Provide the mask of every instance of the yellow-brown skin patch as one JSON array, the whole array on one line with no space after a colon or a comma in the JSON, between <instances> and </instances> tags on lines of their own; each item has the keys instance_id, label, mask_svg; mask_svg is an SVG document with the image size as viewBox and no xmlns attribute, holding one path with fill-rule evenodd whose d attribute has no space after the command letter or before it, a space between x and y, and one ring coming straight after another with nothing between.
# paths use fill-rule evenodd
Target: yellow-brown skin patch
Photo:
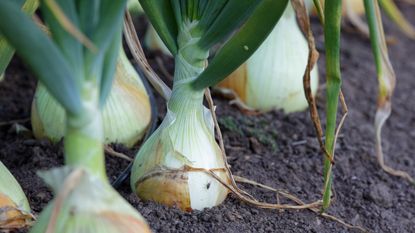
<instances>
[{"instance_id":1,"label":"yellow-brown skin patch","mask_svg":"<svg viewBox=\"0 0 415 233\"><path fill-rule=\"evenodd\" d=\"M27 227L32 219L32 216L23 212L19 210L14 202L9 198L5 195L0 193L0 229L15 229Z\"/></svg>"},{"instance_id":2,"label":"yellow-brown skin patch","mask_svg":"<svg viewBox=\"0 0 415 233\"><path fill-rule=\"evenodd\" d=\"M161 172L154 175L143 180L138 180L136 184L136 190L137 194L141 199L146 200L151 200L165 205L171 207L175 207L179 208L184 211L191 211L190 195L188 188L188 178L186 172L174 171L176 172L167 172L163 173Z\"/></svg>"},{"instance_id":3,"label":"yellow-brown skin patch","mask_svg":"<svg viewBox=\"0 0 415 233\"><path fill-rule=\"evenodd\" d=\"M235 92L240 99L244 102L246 102L246 98L247 98L246 94L247 76L247 67L246 63L244 63L237 69L221 82L218 85L219 88L224 88L229 89Z\"/></svg>"}]
</instances>

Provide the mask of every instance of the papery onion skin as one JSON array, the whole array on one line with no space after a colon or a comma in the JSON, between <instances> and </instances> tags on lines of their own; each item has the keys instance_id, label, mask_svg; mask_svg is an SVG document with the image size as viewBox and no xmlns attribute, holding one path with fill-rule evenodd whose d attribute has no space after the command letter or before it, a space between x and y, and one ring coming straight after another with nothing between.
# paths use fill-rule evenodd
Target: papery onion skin
<instances>
[{"instance_id":1,"label":"papery onion skin","mask_svg":"<svg viewBox=\"0 0 415 233\"><path fill-rule=\"evenodd\" d=\"M145 178L147 179L137 181L136 184L137 195L144 200L151 200L172 207L177 207L183 210L188 211L192 210L189 196L190 197L188 185L187 186L188 178L187 173L178 171L173 173L165 172L167 173L160 173L151 177ZM154 190L156 190L161 195L154 195Z\"/></svg>"}]
</instances>

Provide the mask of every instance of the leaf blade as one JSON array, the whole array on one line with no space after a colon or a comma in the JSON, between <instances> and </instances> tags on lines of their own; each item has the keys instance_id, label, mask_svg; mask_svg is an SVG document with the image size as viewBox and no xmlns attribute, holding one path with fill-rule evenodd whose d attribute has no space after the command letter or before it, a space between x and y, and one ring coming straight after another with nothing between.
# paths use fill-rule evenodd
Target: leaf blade
<instances>
[{"instance_id":1,"label":"leaf blade","mask_svg":"<svg viewBox=\"0 0 415 233\"><path fill-rule=\"evenodd\" d=\"M95 27L91 36L91 40L94 44L97 47L98 51L85 50L85 71L86 79L91 79L96 78L98 83L100 83L102 78L103 65L105 57L105 53L113 40L113 36L119 34L118 32L122 27L122 23L124 11L126 7L126 0L119 0L115 1L111 0L102 0L99 7L99 15L100 15L98 23Z\"/></svg>"},{"instance_id":2,"label":"leaf blade","mask_svg":"<svg viewBox=\"0 0 415 233\"><path fill-rule=\"evenodd\" d=\"M178 34L178 30L172 5L171 5L170 1L166 0L139 0L140 3L151 23L157 32L164 43L173 55L177 54L178 47L177 46L176 39Z\"/></svg>"},{"instance_id":3,"label":"leaf blade","mask_svg":"<svg viewBox=\"0 0 415 233\"><path fill-rule=\"evenodd\" d=\"M61 53L52 41L20 10L16 4L8 1L0 1L0 31L8 40L11 45L16 48L16 51L19 55L30 67L42 83L47 87L50 92L70 114L79 114L81 110L80 92L75 83L72 72ZM12 24L9 22L19 22L19 24ZM37 54L36 58L33 54ZM27 43L28 40L32 43Z\"/></svg>"},{"instance_id":4,"label":"leaf blade","mask_svg":"<svg viewBox=\"0 0 415 233\"><path fill-rule=\"evenodd\" d=\"M103 70L100 85L100 90L99 103L101 108L103 107L111 89L113 81L115 77L115 73L116 65L117 61L120 62L120 56L121 52L124 53L124 51L121 51L122 47L121 42L122 28L120 27L118 32L115 35L105 56L103 64Z\"/></svg>"},{"instance_id":5,"label":"leaf blade","mask_svg":"<svg viewBox=\"0 0 415 233\"><path fill-rule=\"evenodd\" d=\"M229 0L225 6L224 6L219 15L215 17L211 23L208 23L210 26L205 32L200 41L198 42L199 46L205 49L208 49L215 44L222 40L232 32L241 22L245 20L261 1L255 0L247 0L243 1L237 0ZM204 14L211 14L209 11Z\"/></svg>"},{"instance_id":6,"label":"leaf blade","mask_svg":"<svg viewBox=\"0 0 415 233\"><path fill-rule=\"evenodd\" d=\"M413 25L405 18L396 5L392 0L379 0L379 2L383 9L389 17L390 18L395 22L405 35L406 34L410 39L415 39L415 29Z\"/></svg>"},{"instance_id":7,"label":"leaf blade","mask_svg":"<svg viewBox=\"0 0 415 233\"><path fill-rule=\"evenodd\" d=\"M327 114L325 135L326 137L325 147L332 159L333 158L335 147L334 147L336 136L336 124L338 104L340 95L341 83L340 58L340 39L341 23L342 1L326 1L324 9L324 37L326 53L326 74L327 90L326 95L327 99L326 108L326 116ZM332 165L331 160L326 157L324 160L324 167L323 171L324 179L324 185L323 202L322 211L326 210L330 206L331 196L331 190L333 178L331 172Z\"/></svg>"},{"instance_id":8,"label":"leaf blade","mask_svg":"<svg viewBox=\"0 0 415 233\"><path fill-rule=\"evenodd\" d=\"M15 51L13 47L8 44L5 38L1 35L0 36L0 77L4 72L11 60ZM22 7L22 10L27 13L27 14L32 15L36 9L37 9L39 4L38 0L26 0Z\"/></svg>"},{"instance_id":9,"label":"leaf blade","mask_svg":"<svg viewBox=\"0 0 415 233\"><path fill-rule=\"evenodd\" d=\"M43 17L48 24L49 31L51 36L57 45L59 49L64 56L66 61L68 62L75 74L74 76L76 79L77 86L80 88L82 80L84 70L83 69L83 49L82 45L79 40L79 35L77 39L70 30L75 30L79 34L83 36L81 32L77 29L72 29L75 27L79 27L78 16L77 18L76 7L73 1L61 0L56 0L54 6L59 8L58 12L48 4L42 4L41 8ZM68 24L69 30L62 25L62 21ZM58 19L58 17L63 17L63 19ZM64 14L64 16L60 15Z\"/></svg>"}]
</instances>

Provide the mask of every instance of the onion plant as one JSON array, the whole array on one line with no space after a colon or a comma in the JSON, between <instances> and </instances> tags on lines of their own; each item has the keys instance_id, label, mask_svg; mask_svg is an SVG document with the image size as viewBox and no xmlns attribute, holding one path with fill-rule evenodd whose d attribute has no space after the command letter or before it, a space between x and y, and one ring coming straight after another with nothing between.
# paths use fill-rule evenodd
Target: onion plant
<instances>
[{"instance_id":1,"label":"onion plant","mask_svg":"<svg viewBox=\"0 0 415 233\"><path fill-rule=\"evenodd\" d=\"M308 57L308 47L306 39L297 22L296 14L290 3L285 10L283 15L268 37L255 53L242 65L227 78L218 85L221 91L227 95L231 95L239 106L246 109L264 112L276 109L283 109L286 113L304 110L308 105L303 89L303 76ZM318 86L318 69L316 65L311 72L311 88L314 96Z\"/></svg>"},{"instance_id":2,"label":"onion plant","mask_svg":"<svg viewBox=\"0 0 415 233\"><path fill-rule=\"evenodd\" d=\"M30 207L27 199L22 189L19 184L13 176L0 160L0 231L4 230L5 231L13 229L21 228L26 227L32 223L33 216L30 212Z\"/></svg>"},{"instance_id":3,"label":"onion plant","mask_svg":"<svg viewBox=\"0 0 415 233\"><path fill-rule=\"evenodd\" d=\"M66 128L64 137L65 167L53 170L42 175L55 192L56 197L42 212L35 226L31 231L35 233L54 232L64 233L89 232L150 232L142 216L122 198L110 185L105 172L103 146L104 137L101 112L111 88L115 67L121 44L122 19L126 4L126 0L113 1L109 0L82 1L74 0L45 0L41 2L42 15L51 33L51 39L32 21L20 9L19 5L11 0L0 1L0 32L16 50L17 54L25 61L48 91L65 110L66 116Z\"/></svg>"},{"instance_id":4,"label":"onion plant","mask_svg":"<svg viewBox=\"0 0 415 233\"><path fill-rule=\"evenodd\" d=\"M174 79L172 92L167 104L167 114L159 127L140 149L134 161L131 177L131 187L141 199L152 200L171 206L175 206L184 210L201 209L214 206L220 204L226 197L228 190L204 171L209 170L213 172L225 183L230 182L222 155L214 136L212 116L203 105L204 89L221 81L250 56L259 46L270 32L284 11L288 1L260 0L251 0L247 1L231 0L212 1L196 0L164 1L140 0L141 5L161 39L174 57L175 63ZM208 57L213 46L222 42L223 46L213 56L208 66Z\"/></svg>"},{"instance_id":5,"label":"onion plant","mask_svg":"<svg viewBox=\"0 0 415 233\"><path fill-rule=\"evenodd\" d=\"M396 170L384 164L381 133L382 128L385 122L389 117L392 111L392 104L391 100L396 84L396 76L392 65L389 59L388 51L385 37L383 29L382 20L380 12L379 4L382 5L382 0L364 0L366 15L370 31L370 38L378 79L378 89L379 91L377 101L377 110L375 118L376 153L378 161L383 170L395 176L398 176L406 179L414 185L415 185L415 179L406 172L400 170Z\"/></svg>"}]
</instances>

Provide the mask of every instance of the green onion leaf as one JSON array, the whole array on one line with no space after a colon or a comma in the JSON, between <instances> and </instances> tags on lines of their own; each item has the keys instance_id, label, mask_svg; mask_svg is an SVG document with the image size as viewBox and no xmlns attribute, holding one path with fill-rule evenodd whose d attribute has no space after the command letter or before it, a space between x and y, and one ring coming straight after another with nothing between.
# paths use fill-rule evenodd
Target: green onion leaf
<instances>
[{"instance_id":1,"label":"green onion leaf","mask_svg":"<svg viewBox=\"0 0 415 233\"><path fill-rule=\"evenodd\" d=\"M65 60L63 55L52 41L38 28L34 22L20 10L19 6L13 2L4 0L0 2L0 31L7 39L12 46L15 47L17 52L32 69L36 75L40 80L48 89L55 98L71 114L79 114L81 111L80 91L75 82L74 74L69 65ZM20 22L17 24L13 24L9 22ZM32 55L37 53L37 57Z\"/></svg>"},{"instance_id":2,"label":"green onion leaf","mask_svg":"<svg viewBox=\"0 0 415 233\"><path fill-rule=\"evenodd\" d=\"M116 35L114 36L113 36L113 40L110 45L105 56L104 61L101 81L100 86L100 96L99 103L101 108L103 107L110 92L115 74L116 65L115 65L119 56L119 52L121 48L122 32L121 33L122 27L119 27L119 31L113 35Z\"/></svg>"},{"instance_id":3,"label":"green onion leaf","mask_svg":"<svg viewBox=\"0 0 415 233\"><path fill-rule=\"evenodd\" d=\"M176 41L178 34L178 30L172 6L170 1L164 0L139 0L140 3L151 23L156 30L162 40L167 47L173 55L177 54L177 50L178 50Z\"/></svg>"},{"instance_id":4,"label":"green onion leaf","mask_svg":"<svg viewBox=\"0 0 415 233\"><path fill-rule=\"evenodd\" d=\"M15 51L14 48L9 45L4 37L3 37L0 32L0 81L3 79L1 78L4 74L5 70L10 62L12 58ZM23 11L30 15L37 9L39 4L38 0L26 0L23 5L22 8Z\"/></svg>"},{"instance_id":5,"label":"green onion leaf","mask_svg":"<svg viewBox=\"0 0 415 233\"><path fill-rule=\"evenodd\" d=\"M95 27L93 34L91 36L91 40L98 49L98 51L85 50L86 60L85 62L87 78L98 78L99 82L101 82L102 75L102 71L101 67L104 61L105 57L104 51L106 51L114 39L114 36L122 26L122 21L123 19L122 14L124 13L122 9L126 8L126 0L120 0L116 1L110 0L102 0L98 8L99 12L100 19ZM115 67L115 62L111 65Z\"/></svg>"},{"instance_id":6,"label":"green onion leaf","mask_svg":"<svg viewBox=\"0 0 415 233\"><path fill-rule=\"evenodd\" d=\"M42 4L42 12L46 22L48 22L48 27L51 33L51 36L58 47L71 67L72 72L76 72L74 76L76 79L76 83L79 89L80 88L83 75L83 49L82 44L63 27L58 19L59 15L47 4ZM73 1L61 0L56 0L59 5L60 10L62 10L65 15L64 15L70 22L74 26L78 27L78 20L77 16L76 7Z\"/></svg>"},{"instance_id":7,"label":"green onion leaf","mask_svg":"<svg viewBox=\"0 0 415 233\"><path fill-rule=\"evenodd\" d=\"M396 5L392 0L379 0L379 3L382 8L389 17L391 19L392 19L405 34L412 39L415 39L415 29L411 24L409 21L408 22Z\"/></svg>"},{"instance_id":8,"label":"green onion leaf","mask_svg":"<svg viewBox=\"0 0 415 233\"><path fill-rule=\"evenodd\" d=\"M248 17L261 1L255 0L247 0L243 1L237 0L229 0L222 10L221 10L219 15L213 18L209 17L210 15L214 15L210 12L206 12L204 15L208 14L208 17L204 17L203 19L207 19L212 21L207 25L211 25L208 29L204 30L205 32L203 36L198 43L200 47L207 49L224 39L230 33Z\"/></svg>"},{"instance_id":9,"label":"green onion leaf","mask_svg":"<svg viewBox=\"0 0 415 233\"><path fill-rule=\"evenodd\" d=\"M340 94L341 82L340 59L340 35L341 25L342 1L325 1L324 16L325 20L324 27L324 34L326 54L326 64L327 102L326 113L327 117L326 124L326 138L325 147L332 158L334 154L334 148L338 102ZM332 176L331 171L332 165L330 160L325 156L323 173L324 179L323 207L323 211L329 207L331 198L331 194Z\"/></svg>"}]
</instances>

